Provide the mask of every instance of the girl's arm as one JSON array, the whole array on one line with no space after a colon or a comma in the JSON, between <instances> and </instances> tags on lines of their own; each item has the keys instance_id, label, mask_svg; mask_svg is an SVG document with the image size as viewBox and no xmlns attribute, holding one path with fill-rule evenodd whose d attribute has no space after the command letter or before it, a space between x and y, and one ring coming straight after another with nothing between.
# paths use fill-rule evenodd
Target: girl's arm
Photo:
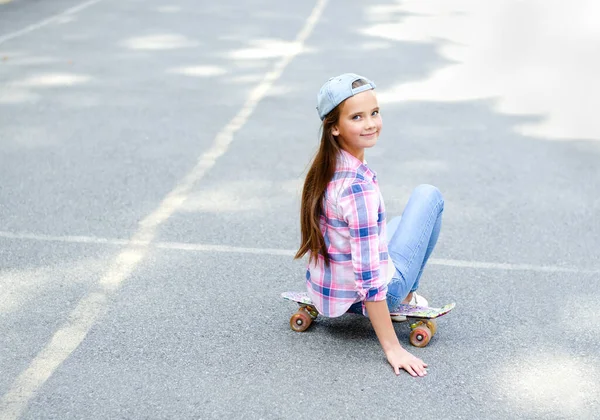
<instances>
[{"instance_id":1,"label":"girl's arm","mask_svg":"<svg viewBox=\"0 0 600 420\"><path fill-rule=\"evenodd\" d=\"M366 301L365 303L369 319L370 319L388 361L398 376L400 372L400 367L413 376L423 376L427 374L426 370L427 366L422 360L414 356L402 347L399 342L391 320L386 300L380 301Z\"/></svg>"}]
</instances>

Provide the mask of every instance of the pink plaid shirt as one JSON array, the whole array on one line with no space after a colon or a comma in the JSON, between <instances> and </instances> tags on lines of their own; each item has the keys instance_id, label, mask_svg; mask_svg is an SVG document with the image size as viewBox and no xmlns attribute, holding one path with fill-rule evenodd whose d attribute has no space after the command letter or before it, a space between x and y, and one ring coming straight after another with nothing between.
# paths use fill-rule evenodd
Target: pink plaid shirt
<instances>
[{"instance_id":1,"label":"pink plaid shirt","mask_svg":"<svg viewBox=\"0 0 600 420\"><path fill-rule=\"evenodd\" d=\"M388 256L384 202L379 189L375 173L365 164L344 150L339 155L335 174L327 187L323 203L325 214L321 216L320 225L330 259L330 266L325 265L323 256L319 253L316 263L309 264L306 275L308 294L320 313L329 317L336 317L345 313L354 302L386 300L387 286L394 270L388 268Z\"/></svg>"}]
</instances>

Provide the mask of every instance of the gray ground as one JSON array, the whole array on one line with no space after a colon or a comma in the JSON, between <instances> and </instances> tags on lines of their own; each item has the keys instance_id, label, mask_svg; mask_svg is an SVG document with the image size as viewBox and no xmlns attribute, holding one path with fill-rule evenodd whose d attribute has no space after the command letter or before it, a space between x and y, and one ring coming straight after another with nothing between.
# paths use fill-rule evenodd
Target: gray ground
<instances>
[{"instance_id":1,"label":"gray ground","mask_svg":"<svg viewBox=\"0 0 600 420\"><path fill-rule=\"evenodd\" d=\"M83 338L31 392L19 387L18 376L27 371L33 384L47 359L40 356L56 332L73 320L73 310L96 290L112 263L127 250L126 241L140 232L140 224L189 173L267 73L291 50L316 1L222 0L218 2L103 0L16 36L8 36L79 4L72 0L50 1L14 0L0 6L0 397L0 418L55 419L108 418L391 418L597 418L600 411L600 323L597 316L600 236L600 141L567 137L557 141L521 134L520 124L544 120L544 115L499 112L492 97L455 101L392 101L383 105L384 135L367 157L379 176L390 215L400 214L411 189L420 183L436 184L446 197L443 234L422 283L422 292L434 305L457 301L457 308L439 323L439 333L426 348L412 350L431 365L427 378L396 377L386 363L367 318L349 315L335 319L319 318L306 334L292 333L287 322L295 306L278 298L283 290L303 290L303 264L289 257L298 243L298 197L305 168L317 144L316 91L328 76L351 70L372 77L381 88L425 79L453 63L441 53L442 38L426 41L378 40L364 33L374 10L388 10L378 24L401 24L408 14L393 8L400 3L330 0L299 55L294 56L216 162L186 193L186 201L158 225L143 258L123 275L119 290L109 293L97 319L84 332ZM396 326L401 342L407 343L409 328L404 323ZM14 395L24 409L10 411ZM222 250L204 251L199 245L223 246Z\"/></svg>"}]
</instances>

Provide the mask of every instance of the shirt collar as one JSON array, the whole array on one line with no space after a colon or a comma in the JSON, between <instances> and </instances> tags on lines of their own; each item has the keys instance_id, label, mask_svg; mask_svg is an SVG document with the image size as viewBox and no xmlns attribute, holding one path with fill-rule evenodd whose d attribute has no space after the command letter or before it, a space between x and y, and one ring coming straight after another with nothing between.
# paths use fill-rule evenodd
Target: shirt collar
<instances>
[{"instance_id":1,"label":"shirt collar","mask_svg":"<svg viewBox=\"0 0 600 420\"><path fill-rule=\"evenodd\" d=\"M363 175L366 179L371 180L376 180L376 172L372 170L367 166L367 161L363 162L358 159L347 151L340 149L340 153L337 159L337 170L351 170Z\"/></svg>"}]
</instances>

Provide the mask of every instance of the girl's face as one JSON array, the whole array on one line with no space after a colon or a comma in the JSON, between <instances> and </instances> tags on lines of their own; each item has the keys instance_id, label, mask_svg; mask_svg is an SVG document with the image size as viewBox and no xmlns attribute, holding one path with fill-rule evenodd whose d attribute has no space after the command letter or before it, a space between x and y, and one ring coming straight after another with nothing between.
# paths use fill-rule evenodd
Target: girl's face
<instances>
[{"instance_id":1,"label":"girl's face","mask_svg":"<svg viewBox=\"0 0 600 420\"><path fill-rule=\"evenodd\" d=\"M364 161L364 149L374 146L378 140L379 134L382 128L382 121L379 111L378 102L374 90L371 89L360 93L347 99L344 103L341 104L340 115L338 122L332 129L332 134L338 137L340 147L359 159Z\"/></svg>"}]
</instances>

